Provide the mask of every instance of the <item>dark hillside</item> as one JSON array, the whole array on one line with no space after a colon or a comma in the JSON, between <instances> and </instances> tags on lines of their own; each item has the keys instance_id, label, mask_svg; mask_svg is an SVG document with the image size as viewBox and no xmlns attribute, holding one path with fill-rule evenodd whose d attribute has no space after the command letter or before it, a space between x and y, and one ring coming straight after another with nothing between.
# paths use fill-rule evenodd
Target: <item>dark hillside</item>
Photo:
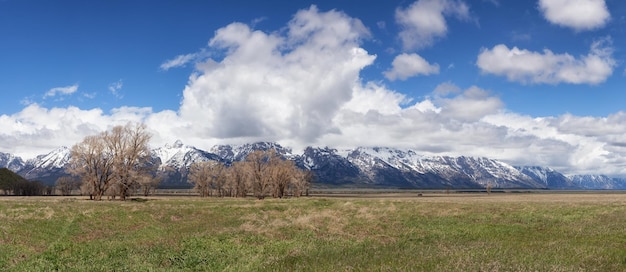
<instances>
[{"instance_id":1,"label":"dark hillside","mask_svg":"<svg viewBox=\"0 0 626 272\"><path fill-rule=\"evenodd\" d=\"M7 195L41 195L44 191L44 187L42 183L37 181L29 181L21 176L6 168L0 168L0 193Z\"/></svg>"}]
</instances>

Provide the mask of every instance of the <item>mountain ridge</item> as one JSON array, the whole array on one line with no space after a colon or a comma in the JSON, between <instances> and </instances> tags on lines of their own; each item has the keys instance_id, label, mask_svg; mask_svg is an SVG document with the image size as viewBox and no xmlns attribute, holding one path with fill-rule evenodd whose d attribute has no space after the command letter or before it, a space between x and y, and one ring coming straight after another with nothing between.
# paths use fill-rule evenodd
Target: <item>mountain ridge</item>
<instances>
[{"instance_id":1,"label":"mountain ridge","mask_svg":"<svg viewBox=\"0 0 626 272\"><path fill-rule=\"evenodd\" d=\"M186 180L189 167L195 162L213 160L229 165L236 161L244 160L247 155L253 151L274 149L285 158L294 161L297 166L315 173L317 186L341 186L438 189L443 188L474 189L490 187L495 188L562 189L626 189L626 180L602 175L581 175L567 176L549 167L535 166L513 166L497 160L483 157L454 156L427 156L410 149L400 149L385 147L362 147L342 150L326 147L307 147L299 154L294 154L292 149L273 142L260 142L237 145L215 145L207 151L184 144L180 141L151 149L154 163L158 165L158 174L165 178L161 186L170 187L184 187L189 186ZM6 153L0 153L0 167L5 167L30 180L39 180L47 184L54 184L57 178L66 174L64 168L70 160L70 148L60 147L50 152L26 161L17 156Z\"/></svg>"}]
</instances>

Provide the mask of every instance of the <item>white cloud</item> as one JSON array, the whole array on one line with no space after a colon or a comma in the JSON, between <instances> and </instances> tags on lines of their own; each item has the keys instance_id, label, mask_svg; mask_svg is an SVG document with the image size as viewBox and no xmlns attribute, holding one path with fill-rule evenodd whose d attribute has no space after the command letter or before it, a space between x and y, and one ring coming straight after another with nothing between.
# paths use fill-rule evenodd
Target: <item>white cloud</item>
<instances>
[{"instance_id":1,"label":"white cloud","mask_svg":"<svg viewBox=\"0 0 626 272\"><path fill-rule=\"evenodd\" d=\"M450 94L455 94L460 92L461 90L460 88L451 82L447 81L449 82L445 82L438 85L433 92L433 94L439 97L444 97L449 95Z\"/></svg>"},{"instance_id":2,"label":"white cloud","mask_svg":"<svg viewBox=\"0 0 626 272\"><path fill-rule=\"evenodd\" d=\"M430 64L423 58L417 54L414 53L410 54L403 53L395 57L393 61L391 70L385 71L384 74L386 78L392 81L397 80L395 79L405 80L410 77L418 75L422 75L439 74L439 65L435 63L436 64Z\"/></svg>"},{"instance_id":3,"label":"white cloud","mask_svg":"<svg viewBox=\"0 0 626 272\"><path fill-rule=\"evenodd\" d=\"M539 0L538 5L544 16L549 22L562 26L572 28L577 31L597 29L604 26L609 21L611 17L604 0Z\"/></svg>"},{"instance_id":4,"label":"white cloud","mask_svg":"<svg viewBox=\"0 0 626 272\"><path fill-rule=\"evenodd\" d=\"M122 88L123 86L123 82L121 79L116 82L109 84L108 88L111 93L115 96L119 98L123 97L122 96L119 92Z\"/></svg>"},{"instance_id":5,"label":"white cloud","mask_svg":"<svg viewBox=\"0 0 626 272\"><path fill-rule=\"evenodd\" d=\"M179 55L171 59L166 61L159 66L162 71L166 71L172 68L184 67L185 66L189 63L198 61L199 60L203 59L207 55L205 51L199 51L201 52L186 54Z\"/></svg>"},{"instance_id":6,"label":"white cloud","mask_svg":"<svg viewBox=\"0 0 626 272\"><path fill-rule=\"evenodd\" d=\"M100 110L96 109L92 110L81 110L75 107L46 109L36 104L31 104L19 112L13 115L0 115L0 126L4 128L0 134L0 149L6 152L12 153L29 158L39 154L46 153L62 145L70 146L80 141L85 136L97 133L105 129L108 122Z\"/></svg>"},{"instance_id":7,"label":"white cloud","mask_svg":"<svg viewBox=\"0 0 626 272\"><path fill-rule=\"evenodd\" d=\"M448 30L445 16L453 16L462 20L470 20L470 15L469 8L466 3L462 1L444 0L418 0L405 9L397 9L395 16L397 23L402 27L399 35L405 50L414 49L419 49L431 46L437 38L444 37Z\"/></svg>"},{"instance_id":8,"label":"white cloud","mask_svg":"<svg viewBox=\"0 0 626 272\"><path fill-rule=\"evenodd\" d=\"M438 102L442 107L441 114L447 118L454 120L466 122L474 121L478 121L485 116L496 113L503 108L504 105L499 98L490 96L488 92L477 87L473 86L465 91L461 94L452 98L445 98Z\"/></svg>"},{"instance_id":9,"label":"white cloud","mask_svg":"<svg viewBox=\"0 0 626 272\"><path fill-rule=\"evenodd\" d=\"M581 84L598 84L604 82L612 73L616 63L612 56L611 40L607 38L593 43L588 54L577 58L566 53L562 54L556 54L545 48L543 52L535 52L515 47L509 49L506 45L500 44L495 46L491 49L482 49L476 63L483 73L506 76L508 80L526 83L539 83L556 84L560 83Z\"/></svg>"},{"instance_id":10,"label":"white cloud","mask_svg":"<svg viewBox=\"0 0 626 272\"><path fill-rule=\"evenodd\" d=\"M279 142L297 149L308 145L333 147L382 146L411 148L426 155L451 155L482 156L498 159L517 165L545 165L567 173L597 173L626 175L626 113L621 112L605 117L585 117L566 115L537 118L508 112L500 98L476 86L462 88L450 82L443 82L424 98L415 99L389 89L380 83L364 82L360 75L362 69L373 63L375 57L360 47L359 40L369 35L360 22L338 11L322 12L313 7L296 14L283 31L269 33L252 29L245 24L235 23L218 30L210 42L211 49L223 51L223 59L208 60L197 65L184 91L179 111L153 112L151 108L120 107L106 113L99 109L84 110L75 107L47 109L37 104L30 104L17 114L0 116L0 151L14 153L27 158L48 152L61 145L71 146L85 137L129 121L144 121L153 133L152 146L159 146L179 139L188 144L207 150L215 144L266 140ZM598 55L604 47L599 46L591 54Z\"/></svg>"},{"instance_id":11,"label":"white cloud","mask_svg":"<svg viewBox=\"0 0 626 272\"><path fill-rule=\"evenodd\" d=\"M626 155L626 149L620 147L626 143L626 113L621 112L605 117L584 117L567 114L561 116L536 118L511 113L488 116L482 120L487 123L508 128L510 137L528 139L529 148L527 156L520 152L512 159L529 164L534 163L538 165L550 165L569 174L608 173L616 175L626 175L624 168L624 163L619 160Z\"/></svg>"},{"instance_id":12,"label":"white cloud","mask_svg":"<svg viewBox=\"0 0 626 272\"><path fill-rule=\"evenodd\" d=\"M75 93L78 89L78 84L74 84L74 85L63 87L56 87L51 89L45 93L44 98L51 97L53 97L57 95L69 95Z\"/></svg>"},{"instance_id":13,"label":"white cloud","mask_svg":"<svg viewBox=\"0 0 626 272\"><path fill-rule=\"evenodd\" d=\"M218 30L209 43L213 48L225 51L227 55L221 60L209 60L206 64L197 66L201 69L191 77L185 89L180 111L181 116L197 125L195 135L207 138L243 138L276 140L293 138L310 141L329 131L335 130L330 121L342 104L350 100L355 82L359 80L359 71L374 61L375 57L359 47L359 40L370 35L360 21L336 11L320 12L314 7L299 11L289 23L283 36L251 29L243 23L234 23Z\"/></svg>"}]
</instances>

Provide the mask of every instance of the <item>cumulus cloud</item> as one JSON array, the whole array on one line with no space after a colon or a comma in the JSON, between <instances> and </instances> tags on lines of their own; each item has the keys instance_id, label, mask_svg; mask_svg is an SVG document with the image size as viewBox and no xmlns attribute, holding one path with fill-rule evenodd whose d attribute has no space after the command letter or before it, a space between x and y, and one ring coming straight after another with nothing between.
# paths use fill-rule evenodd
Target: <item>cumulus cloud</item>
<instances>
[{"instance_id":1,"label":"cumulus cloud","mask_svg":"<svg viewBox=\"0 0 626 272\"><path fill-rule=\"evenodd\" d=\"M509 137L528 139L528 152L534 156L529 156L519 153L512 159L529 164L549 165L569 174L608 173L615 175L626 175L623 162L618 161L626 155L626 149L619 147L622 143L626 143L625 113L620 112L606 117L584 117L567 114L560 116L540 117L534 118L513 113L506 113L485 117L483 121L490 124L507 128Z\"/></svg>"},{"instance_id":2,"label":"cumulus cloud","mask_svg":"<svg viewBox=\"0 0 626 272\"><path fill-rule=\"evenodd\" d=\"M330 121L341 105L351 100L353 86L359 79L359 71L373 62L375 58L358 45L362 38L368 37L369 33L360 21L337 11L321 12L314 6L308 9L299 11L288 24L284 35L254 30L242 23L234 23L218 30L209 43L213 50L222 50L226 56L220 60L210 59L199 66L199 70L190 79L184 91L180 111L183 118L198 125L196 134L203 137L228 138L244 138L278 140L288 138L312 140L329 131L336 131Z\"/></svg>"},{"instance_id":3,"label":"cumulus cloud","mask_svg":"<svg viewBox=\"0 0 626 272\"><path fill-rule=\"evenodd\" d=\"M418 0L405 9L398 8L395 15L396 21L402 27L399 35L405 50L414 49L421 49L432 45L437 38L444 37L448 30L445 16L452 16L461 20L470 20L470 14L468 5L464 1L444 0Z\"/></svg>"},{"instance_id":4,"label":"cumulus cloud","mask_svg":"<svg viewBox=\"0 0 626 272\"><path fill-rule=\"evenodd\" d=\"M436 64L430 64L423 58L417 54L414 53L410 54L403 53L395 57L393 61L391 70L385 71L384 74L386 78L392 81L397 80L395 79L405 80L410 77L418 75L422 75L439 74L439 65L435 63Z\"/></svg>"},{"instance_id":5,"label":"cumulus cloud","mask_svg":"<svg viewBox=\"0 0 626 272\"><path fill-rule=\"evenodd\" d=\"M97 109L91 110L81 110L75 107L46 109L37 104L31 104L18 113L11 115L0 115L0 126L4 128L0 134L0 147L3 151L12 153L29 158L39 154L46 153L62 145L70 146L81 140L85 136L92 134L98 133L104 129L100 124L104 124L108 123L103 116L102 111Z\"/></svg>"},{"instance_id":6,"label":"cumulus cloud","mask_svg":"<svg viewBox=\"0 0 626 272\"><path fill-rule=\"evenodd\" d=\"M611 17L604 0L540 0L538 5L544 16L549 22L562 26L571 28L577 31L597 29L602 27L609 21Z\"/></svg>"},{"instance_id":7,"label":"cumulus cloud","mask_svg":"<svg viewBox=\"0 0 626 272\"><path fill-rule=\"evenodd\" d=\"M32 103L14 115L0 115L0 150L29 158L48 152L60 145L71 146L86 137L130 121L145 122L153 134L152 146L159 146L181 139L188 144L207 150L215 144L257 141L275 141L297 149L308 145L353 148L359 146L384 146L413 149L426 155L481 156L497 159L516 165L543 165L553 167L567 174L590 173L626 175L626 114L621 112L605 117L584 117L571 115L534 117L509 112L498 96L478 86L460 87L451 82L444 82L420 99L409 97L376 82L365 82L360 75L361 70L374 62L375 57L360 47L360 40L369 36L367 29L357 20L337 11L320 12L315 6L298 12L281 32L263 32L241 23L233 23L218 30L208 43L211 50L223 58L198 62L185 88L179 111L153 112L151 108L121 107L106 113L99 109L84 110L75 107L61 108L46 108Z\"/></svg>"},{"instance_id":8,"label":"cumulus cloud","mask_svg":"<svg viewBox=\"0 0 626 272\"><path fill-rule=\"evenodd\" d=\"M45 93L44 98L57 96L58 95L69 95L75 93L78 89L78 84L74 84L74 85L63 87L56 87L51 89Z\"/></svg>"},{"instance_id":9,"label":"cumulus cloud","mask_svg":"<svg viewBox=\"0 0 626 272\"><path fill-rule=\"evenodd\" d=\"M152 144L159 145L172 142L182 137L187 133L189 125L178 116L176 112L171 111L153 112L151 108L125 107L116 108L107 113L97 108L87 110L72 106L65 108L46 108L34 103L27 106L19 112L11 115L0 115L0 127L4 128L0 132L0 151L15 154L27 159L49 152L61 146L71 146L83 140L85 136L94 135L118 125L123 125L129 122L142 122L147 124L153 135ZM200 143L195 139L190 139L190 143Z\"/></svg>"},{"instance_id":10,"label":"cumulus cloud","mask_svg":"<svg viewBox=\"0 0 626 272\"><path fill-rule=\"evenodd\" d=\"M495 46L491 49L482 48L476 63L483 73L506 76L508 80L524 83L539 83L556 84L560 83L581 84L598 84L604 82L613 72L616 62L612 56L613 50L610 39L606 38L593 43L589 53L578 58L566 53L556 54L546 48L541 53L515 47L509 49L506 45L500 44Z\"/></svg>"}]
</instances>

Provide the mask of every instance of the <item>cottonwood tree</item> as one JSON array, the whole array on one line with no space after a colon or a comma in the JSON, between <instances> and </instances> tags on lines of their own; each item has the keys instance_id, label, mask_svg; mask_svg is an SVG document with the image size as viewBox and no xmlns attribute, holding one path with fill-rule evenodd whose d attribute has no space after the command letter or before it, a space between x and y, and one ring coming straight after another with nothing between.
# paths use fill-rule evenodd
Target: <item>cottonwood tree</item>
<instances>
[{"instance_id":1,"label":"cottonwood tree","mask_svg":"<svg viewBox=\"0 0 626 272\"><path fill-rule=\"evenodd\" d=\"M71 176L62 176L57 179L55 183L56 188L63 196L67 196L71 195L72 191L73 191L80 188L81 184L79 180Z\"/></svg>"},{"instance_id":2,"label":"cottonwood tree","mask_svg":"<svg viewBox=\"0 0 626 272\"><path fill-rule=\"evenodd\" d=\"M297 173L298 170L293 161L285 160L281 158L277 158L270 162L271 183L273 191L272 196L276 198L280 198L284 197L289 185L293 183L298 178Z\"/></svg>"},{"instance_id":3,"label":"cottonwood tree","mask_svg":"<svg viewBox=\"0 0 626 272\"><path fill-rule=\"evenodd\" d=\"M137 181L139 188L142 192L144 196L148 196L153 193L160 183L162 179L162 177L160 176L156 176L146 175L141 177L137 180Z\"/></svg>"},{"instance_id":4,"label":"cottonwood tree","mask_svg":"<svg viewBox=\"0 0 626 272\"><path fill-rule=\"evenodd\" d=\"M72 147L71 156L68 172L81 178L83 182L82 190L96 200L101 200L103 195L108 194L113 196L118 195L124 201L135 181L143 176L149 174L149 159L150 153L148 143L151 137L144 124L129 123L124 126L118 126L94 136L88 136L80 143Z\"/></svg>"},{"instance_id":5,"label":"cottonwood tree","mask_svg":"<svg viewBox=\"0 0 626 272\"><path fill-rule=\"evenodd\" d=\"M272 184L272 179L271 174L272 165L275 161L280 159L274 149L267 151L263 151L257 150L252 152L246 157L245 162L247 164L250 175L250 181L251 189L257 199L264 199L269 194Z\"/></svg>"},{"instance_id":6,"label":"cottonwood tree","mask_svg":"<svg viewBox=\"0 0 626 272\"><path fill-rule=\"evenodd\" d=\"M190 166L188 178L188 182L194 185L194 190L202 197L207 197L212 195L215 190L217 196L223 196L223 187L226 181L227 175L224 164L216 161L203 161L194 163Z\"/></svg>"},{"instance_id":7,"label":"cottonwood tree","mask_svg":"<svg viewBox=\"0 0 626 272\"><path fill-rule=\"evenodd\" d=\"M130 123L125 126L117 126L112 129L110 134L105 138L112 155L115 178L116 193L118 194L121 200L125 200L133 186L137 184L137 180L150 175L152 168L150 162L151 157L150 154L149 143L151 136L147 131L147 127L143 124L136 123L131 125Z\"/></svg>"},{"instance_id":8,"label":"cottonwood tree","mask_svg":"<svg viewBox=\"0 0 626 272\"><path fill-rule=\"evenodd\" d=\"M295 169L295 174L291 184L289 186L289 190L293 196L298 197L304 195L308 196L308 192L310 188L310 184L314 181L314 175L312 171L307 170Z\"/></svg>"},{"instance_id":9,"label":"cottonwood tree","mask_svg":"<svg viewBox=\"0 0 626 272\"><path fill-rule=\"evenodd\" d=\"M281 198L290 193L294 196L301 196L303 192L307 192L313 177L312 173L309 171L300 170L293 161L282 158L274 149L264 151L254 151L247 156L245 162L247 170L250 176L250 188L254 194L259 199L264 199L269 193L274 197Z\"/></svg>"},{"instance_id":10,"label":"cottonwood tree","mask_svg":"<svg viewBox=\"0 0 626 272\"><path fill-rule=\"evenodd\" d=\"M194 189L201 197L216 196L246 197L251 192L257 199L263 199L268 196L282 198L291 195L297 197L307 193L313 177L312 172L299 169L294 162L281 157L274 149L265 151L257 150L248 154L244 161L235 162L228 167L218 161L206 161L192 164L188 171L188 182L194 185Z\"/></svg>"},{"instance_id":11,"label":"cottonwood tree","mask_svg":"<svg viewBox=\"0 0 626 272\"><path fill-rule=\"evenodd\" d=\"M71 150L71 158L67 171L71 174L80 177L83 183L82 189L84 193L89 194L90 199L100 200L111 185L114 177L113 168L113 161L111 152L107 147L105 139L108 135L107 131L95 136L88 136L80 143L73 146Z\"/></svg>"},{"instance_id":12,"label":"cottonwood tree","mask_svg":"<svg viewBox=\"0 0 626 272\"><path fill-rule=\"evenodd\" d=\"M227 181L227 185L230 190L231 196L238 197L246 197L248 193L250 185L250 175L248 169L248 165L244 162L235 162L228 168L227 175L228 179Z\"/></svg>"}]
</instances>

